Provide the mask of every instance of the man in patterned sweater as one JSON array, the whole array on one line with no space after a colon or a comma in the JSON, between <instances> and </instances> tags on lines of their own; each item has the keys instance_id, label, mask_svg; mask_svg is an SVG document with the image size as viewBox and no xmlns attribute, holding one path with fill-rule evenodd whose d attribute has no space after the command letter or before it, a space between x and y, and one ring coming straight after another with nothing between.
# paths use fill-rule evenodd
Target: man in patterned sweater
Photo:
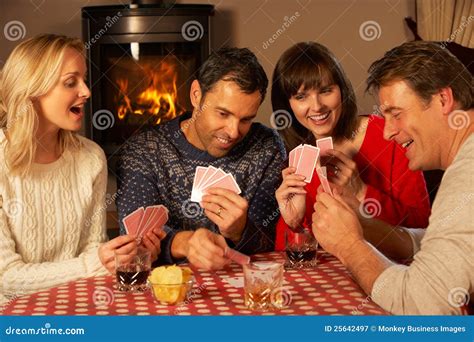
<instances>
[{"instance_id":1,"label":"man in patterned sweater","mask_svg":"<svg viewBox=\"0 0 474 342\"><path fill-rule=\"evenodd\" d=\"M278 208L274 193L279 184L281 167L286 155L282 141L276 132L258 123L252 123L265 96L268 81L264 71L253 53L246 49L224 48L211 55L199 71L197 79L191 85L190 95L193 111L159 126L145 131L135 136L124 146L119 164L117 205L121 224L124 217L140 207L161 204L169 208L169 220L165 227L168 236L161 242L161 253L158 259L159 264L177 263L187 259L195 267L211 270L223 268L229 261L224 255L225 246L229 246L247 254L251 254L273 250L276 221L278 217ZM196 167L211 165L233 174L242 191L240 195L221 188L210 189L199 204L190 201L192 186ZM124 233L123 225L120 232Z\"/></svg>"}]
</instances>

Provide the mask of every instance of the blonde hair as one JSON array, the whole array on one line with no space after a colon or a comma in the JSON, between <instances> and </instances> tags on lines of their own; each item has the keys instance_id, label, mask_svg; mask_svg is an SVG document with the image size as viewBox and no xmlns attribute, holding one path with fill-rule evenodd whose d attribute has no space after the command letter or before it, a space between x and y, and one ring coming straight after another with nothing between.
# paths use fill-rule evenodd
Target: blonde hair
<instances>
[{"instance_id":1,"label":"blonde hair","mask_svg":"<svg viewBox=\"0 0 474 342\"><path fill-rule=\"evenodd\" d=\"M5 161L11 173L24 175L28 173L34 161L36 150L36 133L38 126L38 115L34 107L34 99L45 95L53 89L59 81L61 69L66 49L73 48L82 54L84 50L84 44L80 39L50 34L45 34L28 39L16 46L3 67L0 77L0 129L3 129L7 137L7 142L5 150ZM78 148L80 144L75 132L67 131L61 129L59 133L59 142L61 151Z\"/></svg>"}]
</instances>

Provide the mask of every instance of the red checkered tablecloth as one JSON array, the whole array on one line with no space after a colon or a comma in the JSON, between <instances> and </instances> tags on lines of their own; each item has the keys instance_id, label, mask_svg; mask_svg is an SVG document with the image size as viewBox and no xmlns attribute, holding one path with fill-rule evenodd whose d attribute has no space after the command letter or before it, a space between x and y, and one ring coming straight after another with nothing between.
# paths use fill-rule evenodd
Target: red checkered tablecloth
<instances>
[{"instance_id":1,"label":"red checkered tablecloth","mask_svg":"<svg viewBox=\"0 0 474 342\"><path fill-rule=\"evenodd\" d=\"M242 267L234 263L222 270L214 272L195 272L196 282L189 298L185 303L175 306L164 306L155 301L149 291L144 293L122 293L114 289L114 276L106 276L83 279L30 295L20 297L10 302L3 310L3 315L338 315L379 315L387 313L371 301L351 278L343 265L331 255L323 252L319 257L318 266L313 269L285 271L284 282L286 308L263 313L248 310L244 305L243 288L235 288L223 279L229 277L242 277ZM252 260L284 260L284 254L274 252L253 256Z\"/></svg>"}]
</instances>

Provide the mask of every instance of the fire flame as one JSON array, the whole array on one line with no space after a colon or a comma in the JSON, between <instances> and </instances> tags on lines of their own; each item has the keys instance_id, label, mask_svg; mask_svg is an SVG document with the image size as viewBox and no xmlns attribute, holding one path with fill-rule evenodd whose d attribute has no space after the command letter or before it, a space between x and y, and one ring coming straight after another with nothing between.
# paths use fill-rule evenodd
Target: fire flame
<instances>
[{"instance_id":1,"label":"fire flame","mask_svg":"<svg viewBox=\"0 0 474 342\"><path fill-rule=\"evenodd\" d=\"M172 119L178 115L182 114L183 111L177 103L177 74L175 64L170 62L162 61L157 67L153 68L150 66L142 66L146 76L145 81L148 81L147 86L144 90L136 95L134 99L130 99L129 86L129 79L125 78L121 78L116 81L119 88L118 107L117 115L120 120L125 120L126 116L131 114L143 116L146 113L156 117L153 124L159 124L162 120L166 121Z\"/></svg>"}]
</instances>

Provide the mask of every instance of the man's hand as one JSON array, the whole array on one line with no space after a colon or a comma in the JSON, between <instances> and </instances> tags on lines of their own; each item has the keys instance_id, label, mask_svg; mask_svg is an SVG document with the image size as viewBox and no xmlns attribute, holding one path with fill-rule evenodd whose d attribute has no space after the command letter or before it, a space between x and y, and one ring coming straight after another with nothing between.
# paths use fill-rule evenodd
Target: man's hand
<instances>
[{"instance_id":1,"label":"man's hand","mask_svg":"<svg viewBox=\"0 0 474 342\"><path fill-rule=\"evenodd\" d=\"M336 150L332 149L327 151L329 157L324 159L329 159L325 164L328 168L328 177L331 182L346 188L351 191L356 198L361 202L364 198L367 190L367 186L360 177L358 170L357 165L353 160L343 153Z\"/></svg>"},{"instance_id":2,"label":"man's hand","mask_svg":"<svg viewBox=\"0 0 474 342\"><path fill-rule=\"evenodd\" d=\"M207 194L203 196L201 205L204 209L204 212L207 217L218 226L220 232L225 238L229 238L236 243L240 240L247 221L248 202L244 198L229 190L221 188L212 188L208 190Z\"/></svg>"},{"instance_id":3,"label":"man's hand","mask_svg":"<svg viewBox=\"0 0 474 342\"><path fill-rule=\"evenodd\" d=\"M150 251L151 255L151 261L154 262L158 257L161 252L161 240L165 239L166 234L163 230L162 228L155 228L152 230L148 231L146 235L142 237L142 242L145 247Z\"/></svg>"},{"instance_id":4,"label":"man's hand","mask_svg":"<svg viewBox=\"0 0 474 342\"><path fill-rule=\"evenodd\" d=\"M231 261L223 256L227 245L223 236L216 234L205 228L201 228L193 232L187 243L186 254L187 259L194 267L207 270L216 270L221 269Z\"/></svg>"},{"instance_id":5,"label":"man's hand","mask_svg":"<svg viewBox=\"0 0 474 342\"><path fill-rule=\"evenodd\" d=\"M326 251L334 255L344 263L345 258L350 254L351 248L364 240L362 228L356 214L352 208L336 193L334 198L326 193L319 193L316 198L316 202L314 206L315 211L312 217L313 222L312 227L313 232L317 240Z\"/></svg>"},{"instance_id":6,"label":"man's hand","mask_svg":"<svg viewBox=\"0 0 474 342\"><path fill-rule=\"evenodd\" d=\"M101 245L98 251L100 261L109 272L113 274L115 273L115 254L116 252L122 255L130 255L131 259L136 253L137 249L136 236L132 235L124 235L115 238Z\"/></svg>"},{"instance_id":7,"label":"man's hand","mask_svg":"<svg viewBox=\"0 0 474 342\"><path fill-rule=\"evenodd\" d=\"M341 186L334 183L329 182L329 184L331 188L332 193L335 195L339 195L344 203L345 203L352 209L356 212L359 218L360 219L362 215L360 213L360 209L361 203L356 197L352 191L351 191L346 187ZM317 194L324 193L324 189L321 184L317 190Z\"/></svg>"}]
</instances>

